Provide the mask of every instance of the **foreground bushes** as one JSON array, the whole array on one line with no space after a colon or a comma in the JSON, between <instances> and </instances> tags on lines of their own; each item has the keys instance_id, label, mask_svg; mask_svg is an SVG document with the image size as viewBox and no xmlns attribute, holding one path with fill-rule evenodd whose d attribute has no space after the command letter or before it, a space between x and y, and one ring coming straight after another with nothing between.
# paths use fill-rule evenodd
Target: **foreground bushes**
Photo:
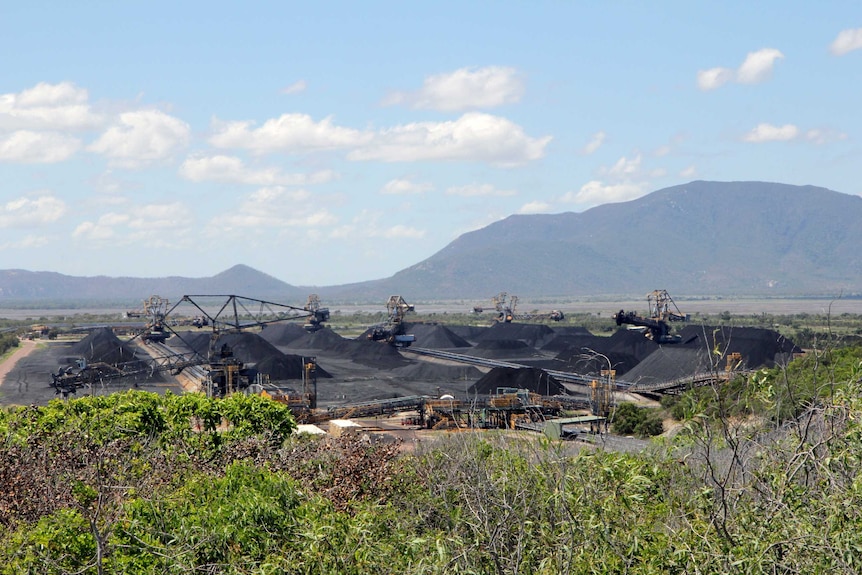
<instances>
[{"instance_id":1,"label":"foreground bushes","mask_svg":"<svg viewBox=\"0 0 862 575\"><path fill-rule=\"evenodd\" d=\"M464 433L448 435L403 457L395 446L352 440L317 440L289 435L278 405L243 399L229 409L217 400L124 394L116 398L90 398L5 413L0 451L0 573L675 573L858 572L862 537L862 404L858 386L852 382L835 393L832 402L809 408L804 417L767 431L723 420L692 418L671 444L657 444L648 452L630 456L527 436ZM225 413L232 413L231 428L215 429Z\"/></svg>"}]
</instances>

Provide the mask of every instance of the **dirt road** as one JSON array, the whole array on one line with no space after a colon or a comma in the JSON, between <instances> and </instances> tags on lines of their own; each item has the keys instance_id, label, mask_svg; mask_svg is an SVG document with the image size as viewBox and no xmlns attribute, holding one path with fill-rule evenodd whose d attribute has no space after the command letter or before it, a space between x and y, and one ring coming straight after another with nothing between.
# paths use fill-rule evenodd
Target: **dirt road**
<instances>
[{"instance_id":1,"label":"dirt road","mask_svg":"<svg viewBox=\"0 0 862 575\"><path fill-rule=\"evenodd\" d=\"M38 343L33 340L21 340L17 349L8 357L0 363L0 385L1 387L7 375L15 366L18 361L32 352L37 347Z\"/></svg>"}]
</instances>

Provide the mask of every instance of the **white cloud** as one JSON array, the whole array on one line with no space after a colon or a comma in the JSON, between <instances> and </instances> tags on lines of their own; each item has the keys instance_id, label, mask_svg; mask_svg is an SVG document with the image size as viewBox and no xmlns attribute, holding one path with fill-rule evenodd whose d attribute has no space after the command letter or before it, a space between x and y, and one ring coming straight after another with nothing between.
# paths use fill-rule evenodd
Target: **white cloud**
<instances>
[{"instance_id":1,"label":"white cloud","mask_svg":"<svg viewBox=\"0 0 862 575\"><path fill-rule=\"evenodd\" d=\"M9 228L38 227L52 224L61 219L67 211L67 206L62 199L47 194L33 197L23 197L11 200L4 204L0 204L0 229Z\"/></svg>"},{"instance_id":2,"label":"white cloud","mask_svg":"<svg viewBox=\"0 0 862 575\"><path fill-rule=\"evenodd\" d=\"M372 237L378 236L390 239L408 238L409 239L419 239L425 237L426 231L400 224L396 225L391 227L373 231Z\"/></svg>"},{"instance_id":3,"label":"white cloud","mask_svg":"<svg viewBox=\"0 0 862 575\"><path fill-rule=\"evenodd\" d=\"M695 165L691 165L680 171L679 176L682 178L690 178L696 176L697 172Z\"/></svg>"},{"instance_id":4,"label":"white cloud","mask_svg":"<svg viewBox=\"0 0 862 575\"><path fill-rule=\"evenodd\" d=\"M601 204L627 201L644 195L650 186L650 179L663 178L666 174L665 168L656 168L645 171L642 167L642 155L636 151L631 158L622 156L611 167L603 166L597 170L602 179L591 180L585 184L578 190L569 191L559 198L559 202L580 204L586 207Z\"/></svg>"},{"instance_id":5,"label":"white cloud","mask_svg":"<svg viewBox=\"0 0 862 575\"><path fill-rule=\"evenodd\" d=\"M551 205L547 203L536 200L523 205L517 212L519 214L533 214L548 213L551 209Z\"/></svg>"},{"instance_id":6,"label":"white cloud","mask_svg":"<svg viewBox=\"0 0 862 575\"><path fill-rule=\"evenodd\" d=\"M830 50L833 55L840 56L855 50L862 49L862 28L846 29L840 32L830 46Z\"/></svg>"},{"instance_id":7,"label":"white cloud","mask_svg":"<svg viewBox=\"0 0 862 575\"><path fill-rule=\"evenodd\" d=\"M31 163L55 163L63 161L75 154L80 148L82 144L79 139L56 132L39 132L27 130L20 130L5 136L0 136L0 161Z\"/></svg>"},{"instance_id":8,"label":"white cloud","mask_svg":"<svg viewBox=\"0 0 862 575\"><path fill-rule=\"evenodd\" d=\"M238 205L227 212L216 216L208 222L206 233L211 236L252 234L263 235L268 234L275 230L279 232L293 228L314 228L331 226L337 223L337 217L317 203L311 201L313 195L305 190L290 190L280 185L262 188L244 196Z\"/></svg>"},{"instance_id":9,"label":"white cloud","mask_svg":"<svg viewBox=\"0 0 862 575\"><path fill-rule=\"evenodd\" d=\"M307 84L305 80L301 79L297 81L281 90L281 94L289 95L304 92L307 88Z\"/></svg>"},{"instance_id":10,"label":"white cloud","mask_svg":"<svg viewBox=\"0 0 862 575\"><path fill-rule=\"evenodd\" d=\"M669 155L673 148L669 145L664 145L655 149L653 153L654 157L663 157Z\"/></svg>"},{"instance_id":11,"label":"white cloud","mask_svg":"<svg viewBox=\"0 0 862 575\"><path fill-rule=\"evenodd\" d=\"M522 128L505 118L474 112L465 114L456 120L438 123L430 122L412 123L380 131L374 136L373 140L349 153L348 158L352 160L377 160L389 162L402 162L426 160L447 160L482 161L504 166L514 166L543 157L546 145L551 141L551 137L533 138L525 134Z\"/></svg>"},{"instance_id":12,"label":"white cloud","mask_svg":"<svg viewBox=\"0 0 862 575\"><path fill-rule=\"evenodd\" d=\"M770 78L776 61L784 57L783 53L776 49L770 48L764 48L753 52L748 53L743 63L735 70L724 67L719 67L698 71L697 76L697 83L699 88L704 91L712 90L732 81L742 84L757 84Z\"/></svg>"},{"instance_id":13,"label":"white cloud","mask_svg":"<svg viewBox=\"0 0 862 575\"><path fill-rule=\"evenodd\" d=\"M469 184L471 185L449 187L446 191L446 195L460 196L465 197L506 197L518 195L516 190L500 190L491 184Z\"/></svg>"},{"instance_id":14,"label":"white cloud","mask_svg":"<svg viewBox=\"0 0 862 575\"><path fill-rule=\"evenodd\" d=\"M641 153L637 153L634 157L630 159L622 156L611 168L604 168L600 169L600 173L616 179L629 178L639 173L642 159Z\"/></svg>"},{"instance_id":15,"label":"white cloud","mask_svg":"<svg viewBox=\"0 0 862 575\"><path fill-rule=\"evenodd\" d=\"M804 136L806 140L816 145L822 145L833 142L847 140L848 138L847 134L842 132L830 129L823 129L816 128L807 130Z\"/></svg>"},{"instance_id":16,"label":"white cloud","mask_svg":"<svg viewBox=\"0 0 862 575\"><path fill-rule=\"evenodd\" d=\"M775 62L779 59L784 58L784 55L777 49L764 48L755 52L750 52L743 63L737 71L737 82L744 84L754 84L759 83L770 78Z\"/></svg>"},{"instance_id":17,"label":"white cloud","mask_svg":"<svg viewBox=\"0 0 862 575\"><path fill-rule=\"evenodd\" d=\"M761 123L742 137L742 141L753 143L758 143L778 141L806 141L815 145L823 145L848 139L847 133L829 128L814 128L804 131L792 124L786 124L782 126L776 126L766 123Z\"/></svg>"},{"instance_id":18,"label":"white cloud","mask_svg":"<svg viewBox=\"0 0 862 575\"><path fill-rule=\"evenodd\" d=\"M728 68L720 67L716 67L710 69L697 71L697 83L699 88L704 91L713 90L734 79L734 71Z\"/></svg>"},{"instance_id":19,"label":"white cloud","mask_svg":"<svg viewBox=\"0 0 862 575\"><path fill-rule=\"evenodd\" d=\"M142 110L121 114L115 123L102 134L99 139L88 147L90 151L104 155L114 164L125 167L137 167L147 163L164 159L187 146L190 139L190 128L187 123L157 110Z\"/></svg>"},{"instance_id":20,"label":"white cloud","mask_svg":"<svg viewBox=\"0 0 862 575\"><path fill-rule=\"evenodd\" d=\"M86 221L79 224L73 232L73 237L89 240L102 241L112 239L117 235L115 227L128 220L128 216L123 216L119 214L110 213L102 216L96 222Z\"/></svg>"},{"instance_id":21,"label":"white cloud","mask_svg":"<svg viewBox=\"0 0 862 575\"><path fill-rule=\"evenodd\" d=\"M29 249L42 247L49 244L54 238L51 236L39 236L28 234L28 235L0 244L0 251L10 249Z\"/></svg>"},{"instance_id":22,"label":"white cloud","mask_svg":"<svg viewBox=\"0 0 862 575\"><path fill-rule=\"evenodd\" d=\"M389 221L386 213L367 210L362 210L352 219L351 223L345 224L333 229L329 233L330 239L346 240L354 240L362 238L409 239L421 239L426 235L426 231L403 224L398 224L391 226L381 225L380 220Z\"/></svg>"},{"instance_id":23,"label":"white cloud","mask_svg":"<svg viewBox=\"0 0 862 575\"><path fill-rule=\"evenodd\" d=\"M593 180L585 184L576 192L569 192L563 196L562 201L573 203L593 205L628 201L644 195L646 188L646 183L625 182L613 184L606 184L600 181Z\"/></svg>"},{"instance_id":24,"label":"white cloud","mask_svg":"<svg viewBox=\"0 0 862 575\"><path fill-rule=\"evenodd\" d=\"M150 247L178 247L182 236L191 228L194 221L194 214L187 206L179 202L172 202L129 206L126 212L110 212L103 214L95 221L86 221L79 224L73 232L73 237L83 240L114 245L126 245L146 241Z\"/></svg>"},{"instance_id":25,"label":"white cloud","mask_svg":"<svg viewBox=\"0 0 862 575\"><path fill-rule=\"evenodd\" d=\"M794 124L786 124L782 126L776 126L766 123L761 123L743 137L743 141L754 143L758 143L774 141L787 141L795 139L799 133L799 129Z\"/></svg>"},{"instance_id":26,"label":"white cloud","mask_svg":"<svg viewBox=\"0 0 862 575\"><path fill-rule=\"evenodd\" d=\"M433 185L429 183L421 183L413 182L407 179L393 179L386 183L380 192L385 195L402 195L421 194L433 190Z\"/></svg>"},{"instance_id":27,"label":"white cloud","mask_svg":"<svg viewBox=\"0 0 862 575\"><path fill-rule=\"evenodd\" d=\"M213 123L214 134L209 140L210 145L220 148L239 148L246 149L259 153L266 153L279 151L298 153L310 151L332 150L356 147L372 139L372 134L334 125L331 116L316 123L308 114L283 114L279 118L267 120L261 127L255 129L252 122L221 122L216 119Z\"/></svg>"},{"instance_id":28,"label":"white cloud","mask_svg":"<svg viewBox=\"0 0 862 575\"><path fill-rule=\"evenodd\" d=\"M384 105L404 104L417 109L431 109L449 112L480 108L489 108L519 102L524 92L523 82L516 70L510 67L489 66L481 68L462 68L450 73L433 75L426 78L421 89L414 92L396 92L388 96L384 101Z\"/></svg>"},{"instance_id":29,"label":"white cloud","mask_svg":"<svg viewBox=\"0 0 862 575\"><path fill-rule=\"evenodd\" d=\"M104 123L104 118L90 110L87 91L68 82L64 82L57 84L40 83L33 87L18 93L0 94L0 129L9 130L83 130L95 128Z\"/></svg>"},{"instance_id":30,"label":"white cloud","mask_svg":"<svg viewBox=\"0 0 862 575\"><path fill-rule=\"evenodd\" d=\"M590 142L583 147L582 153L586 155L590 155L597 151L602 145L606 139L606 133L603 131L599 131L594 134L591 138Z\"/></svg>"},{"instance_id":31,"label":"white cloud","mask_svg":"<svg viewBox=\"0 0 862 575\"><path fill-rule=\"evenodd\" d=\"M187 158L179 168L180 175L186 179L196 182L211 181L261 186L276 185L309 185L329 182L336 178L337 174L329 169L309 174L287 174L276 168L254 169L247 167L240 158L222 155L214 156L194 156Z\"/></svg>"}]
</instances>

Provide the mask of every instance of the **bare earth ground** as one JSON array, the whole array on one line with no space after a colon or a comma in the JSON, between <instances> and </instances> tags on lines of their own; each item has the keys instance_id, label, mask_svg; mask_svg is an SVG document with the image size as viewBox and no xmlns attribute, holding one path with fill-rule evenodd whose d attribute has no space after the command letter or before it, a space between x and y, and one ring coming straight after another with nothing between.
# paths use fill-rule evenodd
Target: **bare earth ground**
<instances>
[{"instance_id":1,"label":"bare earth ground","mask_svg":"<svg viewBox=\"0 0 862 575\"><path fill-rule=\"evenodd\" d=\"M51 374L56 373L59 367L71 365L78 357L69 350L71 342L62 340L47 342L43 341L39 342L24 340L21 348L0 364L0 405L45 405L51 400L60 397L51 386ZM79 395L100 395L132 388L161 393L168 389L178 393L182 393L182 386L172 378L168 381L143 382L118 381L111 385L93 389L79 389Z\"/></svg>"},{"instance_id":2,"label":"bare earth ground","mask_svg":"<svg viewBox=\"0 0 862 575\"><path fill-rule=\"evenodd\" d=\"M7 375L15 366L19 360L27 356L35 349L38 344L32 340L23 340L19 342L19 347L9 356L0 362L0 386Z\"/></svg>"}]
</instances>

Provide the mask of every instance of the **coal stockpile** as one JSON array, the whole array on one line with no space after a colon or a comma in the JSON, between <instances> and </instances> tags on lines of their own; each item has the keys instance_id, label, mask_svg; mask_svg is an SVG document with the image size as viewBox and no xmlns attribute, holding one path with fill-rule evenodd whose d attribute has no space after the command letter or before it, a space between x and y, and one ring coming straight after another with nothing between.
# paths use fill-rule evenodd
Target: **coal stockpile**
<instances>
[{"instance_id":1,"label":"coal stockpile","mask_svg":"<svg viewBox=\"0 0 862 575\"><path fill-rule=\"evenodd\" d=\"M275 323L266 326L261 330L260 335L262 338L276 346L286 345L299 338L308 335L308 332L300 325L293 323Z\"/></svg>"},{"instance_id":2,"label":"coal stockpile","mask_svg":"<svg viewBox=\"0 0 862 575\"><path fill-rule=\"evenodd\" d=\"M289 342L286 347L293 349L319 350L324 351L339 352L347 348L346 342L349 341L330 329L322 329L317 331L309 333L305 333Z\"/></svg>"},{"instance_id":3,"label":"coal stockpile","mask_svg":"<svg viewBox=\"0 0 862 575\"><path fill-rule=\"evenodd\" d=\"M296 377L297 369L297 362L299 362L299 369L301 375L302 365L302 358L298 356L283 354L279 356L270 356L253 364L255 370L260 373L268 375L271 381L276 381L302 378L302 376ZM330 378L333 376L325 370L318 364L315 369L316 378Z\"/></svg>"},{"instance_id":4,"label":"coal stockpile","mask_svg":"<svg viewBox=\"0 0 862 575\"><path fill-rule=\"evenodd\" d=\"M254 333L243 332L220 334L216 343L217 348L227 344L231 349L234 356L244 363L253 365L257 371L275 380L300 379L303 373L302 357L284 354L259 335ZM178 335L196 352L204 358L208 357L211 339L211 335L204 332L196 333L187 332ZM328 377L322 369L318 371L318 377Z\"/></svg>"},{"instance_id":5,"label":"coal stockpile","mask_svg":"<svg viewBox=\"0 0 862 575\"><path fill-rule=\"evenodd\" d=\"M552 328L555 336L562 336L566 337L573 336L579 336L583 335L592 336L594 335L586 328L582 326L556 326Z\"/></svg>"},{"instance_id":6,"label":"coal stockpile","mask_svg":"<svg viewBox=\"0 0 862 575\"><path fill-rule=\"evenodd\" d=\"M518 368L496 367L486 374L467 390L470 395L491 395L496 394L499 388L525 389L545 396L560 395L568 393L564 386L552 376L543 370L535 368Z\"/></svg>"},{"instance_id":7,"label":"coal stockpile","mask_svg":"<svg viewBox=\"0 0 862 575\"><path fill-rule=\"evenodd\" d=\"M448 328L451 332L464 339L470 341L476 341L480 338L482 334L490 328L485 326L448 326Z\"/></svg>"},{"instance_id":8,"label":"coal stockpile","mask_svg":"<svg viewBox=\"0 0 862 575\"><path fill-rule=\"evenodd\" d=\"M593 349L606 348L609 340L609 337L597 336L588 332L577 334L557 334L540 348L544 351L558 353L572 349L579 350L583 348Z\"/></svg>"},{"instance_id":9,"label":"coal stockpile","mask_svg":"<svg viewBox=\"0 0 862 575\"><path fill-rule=\"evenodd\" d=\"M647 337L644 333L639 330L620 329L612 334L608 340L607 348L593 350L606 355L610 352L634 357L639 362L645 359L661 346Z\"/></svg>"},{"instance_id":10,"label":"coal stockpile","mask_svg":"<svg viewBox=\"0 0 862 575\"><path fill-rule=\"evenodd\" d=\"M574 348L558 355L557 359L564 362L566 366L560 370L586 375L600 375L602 370L614 369L617 376L624 375L640 363L634 356L611 351L598 355L587 352L579 352Z\"/></svg>"},{"instance_id":11,"label":"coal stockpile","mask_svg":"<svg viewBox=\"0 0 862 575\"><path fill-rule=\"evenodd\" d=\"M470 350L468 355L476 357L491 359L505 359L535 357L542 357L542 354L522 340L504 340L494 340L482 341Z\"/></svg>"},{"instance_id":12,"label":"coal stockpile","mask_svg":"<svg viewBox=\"0 0 862 575\"><path fill-rule=\"evenodd\" d=\"M355 340L344 340L348 344L344 349L346 358L361 364L384 370L394 369L409 364L409 360L405 359L395 348L388 344L360 339Z\"/></svg>"},{"instance_id":13,"label":"coal stockpile","mask_svg":"<svg viewBox=\"0 0 862 575\"><path fill-rule=\"evenodd\" d=\"M416 339L415 346L433 349L449 349L471 347L469 342L446 327L438 324L431 324L414 323L405 325L406 332L415 335Z\"/></svg>"},{"instance_id":14,"label":"coal stockpile","mask_svg":"<svg viewBox=\"0 0 862 575\"><path fill-rule=\"evenodd\" d=\"M710 364L710 355L708 350L676 345L666 345L657 350L627 373L625 375L625 381L632 383L645 384L652 384L666 382L710 371L714 369Z\"/></svg>"},{"instance_id":15,"label":"coal stockpile","mask_svg":"<svg viewBox=\"0 0 862 575\"><path fill-rule=\"evenodd\" d=\"M420 361L410 365L392 370L393 376L409 380L428 381L444 380L453 381L474 381L480 379L483 373L473 366L448 365L424 361Z\"/></svg>"},{"instance_id":16,"label":"coal stockpile","mask_svg":"<svg viewBox=\"0 0 862 575\"><path fill-rule=\"evenodd\" d=\"M483 342L497 340L519 340L523 341L532 347L540 347L555 336L554 331L549 326L540 324L498 323L483 332L474 339L478 342Z\"/></svg>"},{"instance_id":17,"label":"coal stockpile","mask_svg":"<svg viewBox=\"0 0 862 575\"><path fill-rule=\"evenodd\" d=\"M711 351L716 350L723 354L741 353L743 365L750 370L762 367L770 367L788 362L794 354L803 353L800 348L777 332L763 328L724 326L690 325L679 331L685 346Z\"/></svg>"},{"instance_id":18,"label":"coal stockpile","mask_svg":"<svg viewBox=\"0 0 862 575\"><path fill-rule=\"evenodd\" d=\"M64 363L71 365L81 358L85 358L90 365L101 363L117 366L130 375L110 381L111 387L134 387L146 384L162 383L168 380L163 374L155 370L136 354L134 348L129 344L119 339L111 328L104 327L93 330L85 337L68 348L70 355L64 358Z\"/></svg>"},{"instance_id":19,"label":"coal stockpile","mask_svg":"<svg viewBox=\"0 0 862 575\"><path fill-rule=\"evenodd\" d=\"M70 350L77 358L84 357L90 362L101 362L114 365L134 361L138 359L133 349L117 337L112 329L106 327L93 330L85 337L71 346Z\"/></svg>"}]
</instances>

